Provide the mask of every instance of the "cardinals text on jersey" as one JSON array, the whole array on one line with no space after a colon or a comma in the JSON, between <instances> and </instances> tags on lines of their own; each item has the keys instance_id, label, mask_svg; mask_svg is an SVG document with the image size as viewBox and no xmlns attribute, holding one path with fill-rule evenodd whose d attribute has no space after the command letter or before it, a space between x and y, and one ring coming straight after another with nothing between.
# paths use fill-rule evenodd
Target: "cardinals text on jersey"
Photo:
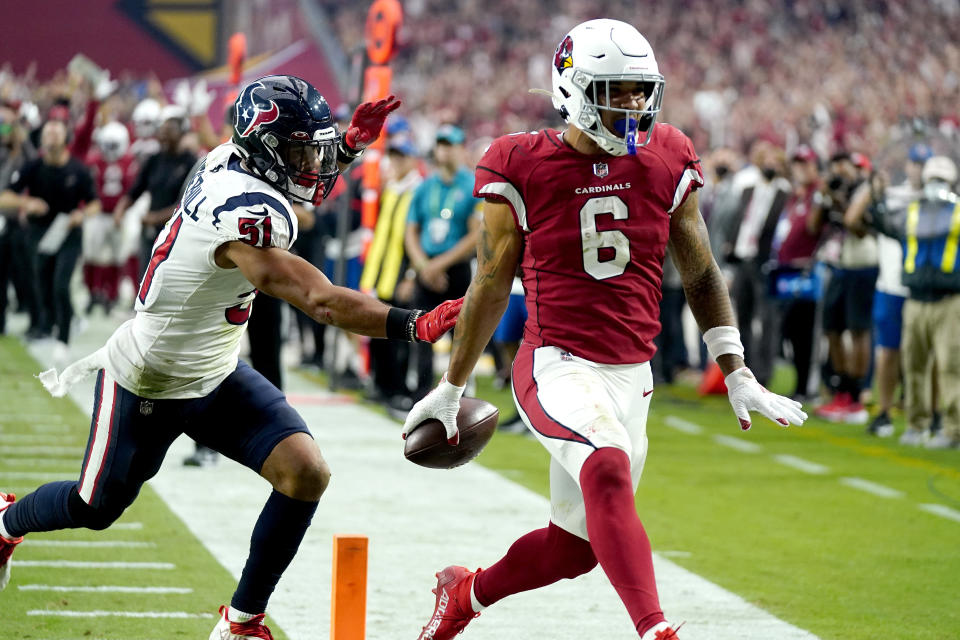
<instances>
[{"instance_id":1,"label":"cardinals text on jersey","mask_svg":"<svg viewBox=\"0 0 960 640\"><path fill-rule=\"evenodd\" d=\"M213 150L191 179L178 208L157 239L135 302L136 317L122 325L107 342L107 370L123 387L137 395L155 399L203 397L236 368L241 337L257 291L238 269L224 269L216 266L214 253L219 246L228 241L242 241L255 246L289 249L297 235L297 220L286 198L266 183L243 170L237 149L229 142Z\"/></svg>"},{"instance_id":2,"label":"cardinals text on jersey","mask_svg":"<svg viewBox=\"0 0 960 640\"><path fill-rule=\"evenodd\" d=\"M636 156L585 156L566 145L556 130L509 135L495 140L476 168L475 195L506 202L513 210L517 227L525 237L521 265L528 312L523 341L536 346L552 345L597 363L618 364L647 362L656 351L652 341L659 331L662 268L669 231L670 214L683 203L689 193L704 184L699 161L689 139L673 126L657 123L649 145L639 148Z\"/></svg>"}]
</instances>

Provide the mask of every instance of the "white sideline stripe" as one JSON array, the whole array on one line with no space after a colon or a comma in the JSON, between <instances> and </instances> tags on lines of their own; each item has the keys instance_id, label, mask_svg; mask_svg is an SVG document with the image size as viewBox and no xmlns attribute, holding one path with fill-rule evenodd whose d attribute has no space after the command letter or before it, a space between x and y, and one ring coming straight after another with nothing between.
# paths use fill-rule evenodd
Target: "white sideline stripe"
<instances>
[{"instance_id":1,"label":"white sideline stripe","mask_svg":"<svg viewBox=\"0 0 960 640\"><path fill-rule=\"evenodd\" d=\"M111 530L142 530L144 525L140 522L129 522L127 523L115 523L108 528Z\"/></svg>"},{"instance_id":2,"label":"white sideline stripe","mask_svg":"<svg viewBox=\"0 0 960 640\"><path fill-rule=\"evenodd\" d=\"M678 417L669 415L664 418L664 423L668 426L684 433L693 435L702 433L703 429L702 427L696 424Z\"/></svg>"},{"instance_id":3,"label":"white sideline stripe","mask_svg":"<svg viewBox=\"0 0 960 640\"><path fill-rule=\"evenodd\" d=\"M958 522L960 522L960 511L938 504L921 504L917 506L922 510L935 515Z\"/></svg>"},{"instance_id":4,"label":"white sideline stripe","mask_svg":"<svg viewBox=\"0 0 960 640\"><path fill-rule=\"evenodd\" d=\"M717 434L713 436L713 440L719 444L742 452L751 453L756 453L762 451L763 447L753 442L730 436Z\"/></svg>"},{"instance_id":5,"label":"white sideline stripe","mask_svg":"<svg viewBox=\"0 0 960 640\"><path fill-rule=\"evenodd\" d=\"M141 612L96 610L90 611L50 610L27 610L27 616L77 617L87 618L106 617L171 619L214 618L212 614L207 613L199 614L176 611L162 612L145 611Z\"/></svg>"},{"instance_id":6,"label":"white sideline stripe","mask_svg":"<svg viewBox=\"0 0 960 640\"><path fill-rule=\"evenodd\" d=\"M817 475L822 475L828 473L830 469L825 466L790 455L784 454L774 455L775 460L782 464L807 473Z\"/></svg>"},{"instance_id":7,"label":"white sideline stripe","mask_svg":"<svg viewBox=\"0 0 960 640\"><path fill-rule=\"evenodd\" d=\"M844 477L839 479L840 483L855 489L861 490L879 497L890 498L899 498L904 496L903 492L857 477Z\"/></svg>"},{"instance_id":8,"label":"white sideline stripe","mask_svg":"<svg viewBox=\"0 0 960 640\"><path fill-rule=\"evenodd\" d=\"M83 447L43 446L0 446L0 454L7 455L22 455L26 456L51 454L55 455L76 456L82 456L85 450Z\"/></svg>"},{"instance_id":9,"label":"white sideline stripe","mask_svg":"<svg viewBox=\"0 0 960 640\"><path fill-rule=\"evenodd\" d=\"M171 570L176 568L176 564L163 562L106 562L72 561L55 560L51 561L17 561L12 561L13 566L24 567L39 567L56 568L79 569L139 569Z\"/></svg>"},{"instance_id":10,"label":"white sideline stripe","mask_svg":"<svg viewBox=\"0 0 960 640\"><path fill-rule=\"evenodd\" d=\"M668 557L672 557L687 558L692 556L692 553L688 551L674 550L659 550L655 552L661 556Z\"/></svg>"},{"instance_id":11,"label":"white sideline stripe","mask_svg":"<svg viewBox=\"0 0 960 640\"><path fill-rule=\"evenodd\" d=\"M67 586L36 584L29 584L27 585L18 585L18 589L23 591L64 592L86 592L109 593L134 593L157 594L188 594L193 592L193 588L177 587L141 587L119 586L104 585L98 586Z\"/></svg>"},{"instance_id":12,"label":"white sideline stripe","mask_svg":"<svg viewBox=\"0 0 960 640\"><path fill-rule=\"evenodd\" d=\"M0 479L36 480L60 480L64 479L64 473L38 472L21 472L17 471L7 472L0 472Z\"/></svg>"},{"instance_id":13,"label":"white sideline stripe","mask_svg":"<svg viewBox=\"0 0 960 640\"><path fill-rule=\"evenodd\" d=\"M158 545L152 542L128 541L90 541L68 540L35 540L32 538L24 539L24 543L32 547L58 547L81 548L154 548Z\"/></svg>"}]
</instances>

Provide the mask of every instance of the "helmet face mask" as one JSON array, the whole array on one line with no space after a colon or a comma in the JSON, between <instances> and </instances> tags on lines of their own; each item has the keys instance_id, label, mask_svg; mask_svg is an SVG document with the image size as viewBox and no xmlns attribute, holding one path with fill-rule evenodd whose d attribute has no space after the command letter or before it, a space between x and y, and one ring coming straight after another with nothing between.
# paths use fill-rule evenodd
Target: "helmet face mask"
<instances>
[{"instance_id":1,"label":"helmet face mask","mask_svg":"<svg viewBox=\"0 0 960 640\"><path fill-rule=\"evenodd\" d=\"M664 78L659 72L652 49L646 39L632 26L616 20L601 19L588 21L574 28L561 42L556 51L553 68L553 102L561 116L570 124L580 129L605 151L615 156L633 154L651 139L656 118L661 108L664 88ZM622 99L624 89L644 94L636 109L626 108Z\"/></svg>"},{"instance_id":2,"label":"helmet face mask","mask_svg":"<svg viewBox=\"0 0 960 640\"><path fill-rule=\"evenodd\" d=\"M339 175L337 160L337 148L340 138L331 110L317 90L306 82L293 76L267 76L247 85L239 94L235 106L233 141L244 155L248 166L253 172L291 199L308 203L319 204L331 191Z\"/></svg>"}]
</instances>

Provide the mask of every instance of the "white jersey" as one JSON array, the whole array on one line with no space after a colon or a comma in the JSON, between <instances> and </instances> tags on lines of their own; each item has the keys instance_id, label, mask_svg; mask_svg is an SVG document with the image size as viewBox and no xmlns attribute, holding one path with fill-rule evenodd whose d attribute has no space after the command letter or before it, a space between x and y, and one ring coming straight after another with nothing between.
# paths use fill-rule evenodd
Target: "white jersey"
<instances>
[{"instance_id":1,"label":"white jersey","mask_svg":"<svg viewBox=\"0 0 960 640\"><path fill-rule=\"evenodd\" d=\"M139 396L158 399L203 397L208 394L236 368L240 342L257 291L238 269L222 269L215 264L215 250L224 243L239 240L258 247L290 248L297 235L297 220L288 201L279 191L241 168L239 151L229 142L211 151L190 182L177 209L156 240L152 256L135 300L136 317L118 328L105 345L106 370L122 387Z\"/></svg>"}]
</instances>

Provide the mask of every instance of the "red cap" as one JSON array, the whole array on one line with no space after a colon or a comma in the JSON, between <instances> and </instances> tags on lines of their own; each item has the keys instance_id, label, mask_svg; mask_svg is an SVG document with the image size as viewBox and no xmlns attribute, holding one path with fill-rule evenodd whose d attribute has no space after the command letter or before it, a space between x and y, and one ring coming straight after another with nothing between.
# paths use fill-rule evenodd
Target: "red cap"
<instances>
[{"instance_id":1,"label":"red cap","mask_svg":"<svg viewBox=\"0 0 960 640\"><path fill-rule=\"evenodd\" d=\"M807 145L800 145L795 149L791 155L791 161L801 161L814 163L818 163L818 157L815 151Z\"/></svg>"},{"instance_id":2,"label":"red cap","mask_svg":"<svg viewBox=\"0 0 960 640\"><path fill-rule=\"evenodd\" d=\"M872 171L872 164L869 158L865 155L856 151L851 154L851 160L855 166L861 169L868 171Z\"/></svg>"}]
</instances>

